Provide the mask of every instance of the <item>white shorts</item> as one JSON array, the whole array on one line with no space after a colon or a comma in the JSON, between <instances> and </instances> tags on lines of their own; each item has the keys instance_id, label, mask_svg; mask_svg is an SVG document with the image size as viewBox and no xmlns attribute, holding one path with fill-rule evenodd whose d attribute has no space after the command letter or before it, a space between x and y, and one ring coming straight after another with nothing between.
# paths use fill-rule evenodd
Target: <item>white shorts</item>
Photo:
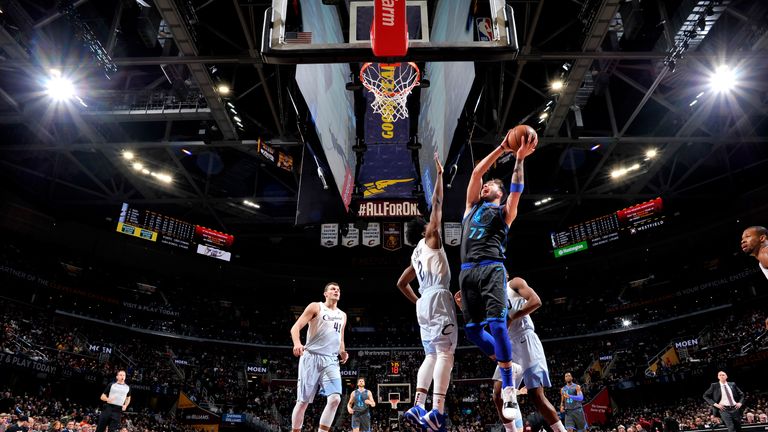
<instances>
[{"instance_id":1,"label":"white shorts","mask_svg":"<svg viewBox=\"0 0 768 432\"><path fill-rule=\"evenodd\" d=\"M341 394L342 391L340 369L338 356L320 355L305 351L299 360L297 391L297 399L299 402L312 403L319 388L321 396L328 396L334 393Z\"/></svg>"},{"instance_id":2,"label":"white shorts","mask_svg":"<svg viewBox=\"0 0 768 432\"><path fill-rule=\"evenodd\" d=\"M456 312L453 297L449 290L442 288L426 289L416 303L417 317L420 328L421 338L426 354L432 354L438 352L455 352L458 340L458 332Z\"/></svg>"},{"instance_id":3,"label":"white shorts","mask_svg":"<svg viewBox=\"0 0 768 432\"><path fill-rule=\"evenodd\" d=\"M512 361L519 364L522 368L522 380L527 388L551 387L547 363L542 344L536 333L532 331L528 331L520 335L515 335L510 337L512 348ZM499 367L497 366L492 379L496 381L501 381L501 377Z\"/></svg>"}]
</instances>

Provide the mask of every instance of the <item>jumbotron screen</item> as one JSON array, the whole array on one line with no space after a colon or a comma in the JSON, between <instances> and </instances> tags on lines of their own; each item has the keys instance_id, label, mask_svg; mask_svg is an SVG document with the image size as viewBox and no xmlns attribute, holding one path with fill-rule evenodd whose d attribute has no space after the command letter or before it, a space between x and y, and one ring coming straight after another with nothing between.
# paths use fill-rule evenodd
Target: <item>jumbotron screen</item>
<instances>
[{"instance_id":1,"label":"jumbotron screen","mask_svg":"<svg viewBox=\"0 0 768 432\"><path fill-rule=\"evenodd\" d=\"M624 236L630 236L642 231L664 225L663 205L661 197L656 199L632 206L613 213L571 226L567 230L551 233L551 240L556 258L585 250L591 247L598 246L615 241Z\"/></svg>"},{"instance_id":2,"label":"jumbotron screen","mask_svg":"<svg viewBox=\"0 0 768 432\"><path fill-rule=\"evenodd\" d=\"M160 243L185 250L189 250L199 254L227 261L231 261L231 247L234 241L234 236L168 216L151 210L138 208L123 202L116 230L121 233Z\"/></svg>"}]
</instances>

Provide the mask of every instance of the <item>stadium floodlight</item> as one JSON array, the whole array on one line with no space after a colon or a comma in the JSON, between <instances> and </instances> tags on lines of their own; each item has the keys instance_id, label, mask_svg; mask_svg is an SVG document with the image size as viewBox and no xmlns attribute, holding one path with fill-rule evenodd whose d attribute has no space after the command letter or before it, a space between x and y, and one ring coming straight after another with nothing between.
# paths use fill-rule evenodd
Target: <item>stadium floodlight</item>
<instances>
[{"instance_id":1,"label":"stadium floodlight","mask_svg":"<svg viewBox=\"0 0 768 432\"><path fill-rule=\"evenodd\" d=\"M75 97L75 89L72 81L65 77L57 70L52 70L51 75L48 79L45 85L46 87L46 92L54 101L61 102L68 101Z\"/></svg>"},{"instance_id":2,"label":"stadium floodlight","mask_svg":"<svg viewBox=\"0 0 768 432\"><path fill-rule=\"evenodd\" d=\"M626 319L622 319L621 323L623 327L627 327L631 326L632 322L630 320Z\"/></svg>"},{"instance_id":3,"label":"stadium floodlight","mask_svg":"<svg viewBox=\"0 0 768 432\"><path fill-rule=\"evenodd\" d=\"M735 87L737 77L735 71L725 64L719 66L711 76L710 79L710 84L713 89L718 92L727 92L731 90Z\"/></svg>"},{"instance_id":4,"label":"stadium floodlight","mask_svg":"<svg viewBox=\"0 0 768 432\"><path fill-rule=\"evenodd\" d=\"M218 92L222 95L227 96L225 95L229 95L230 91L230 87L228 85L224 84L219 84L217 88Z\"/></svg>"},{"instance_id":5,"label":"stadium floodlight","mask_svg":"<svg viewBox=\"0 0 768 432\"><path fill-rule=\"evenodd\" d=\"M554 91L558 91L562 89L564 85L564 84L562 80L556 80L552 82L551 81L550 88Z\"/></svg>"},{"instance_id":6,"label":"stadium floodlight","mask_svg":"<svg viewBox=\"0 0 768 432\"><path fill-rule=\"evenodd\" d=\"M132 166L134 170L138 171L142 171L144 167L142 163L136 162L135 164L134 162Z\"/></svg>"},{"instance_id":7,"label":"stadium floodlight","mask_svg":"<svg viewBox=\"0 0 768 432\"><path fill-rule=\"evenodd\" d=\"M551 197L548 197L544 198L535 202L534 205L536 206L540 206L549 202L553 200L552 199Z\"/></svg>"},{"instance_id":8,"label":"stadium floodlight","mask_svg":"<svg viewBox=\"0 0 768 432\"><path fill-rule=\"evenodd\" d=\"M259 204L249 200L243 200L243 204L246 206L251 207L256 209L260 209L260 205Z\"/></svg>"},{"instance_id":9,"label":"stadium floodlight","mask_svg":"<svg viewBox=\"0 0 768 432\"><path fill-rule=\"evenodd\" d=\"M122 154L123 158L127 160L132 160L134 157L135 156L133 152L129 151L124 151Z\"/></svg>"},{"instance_id":10,"label":"stadium floodlight","mask_svg":"<svg viewBox=\"0 0 768 432\"><path fill-rule=\"evenodd\" d=\"M650 149L648 150L647 150L645 155L647 159L652 159L656 157L658 153L659 152L655 149Z\"/></svg>"},{"instance_id":11,"label":"stadium floodlight","mask_svg":"<svg viewBox=\"0 0 768 432\"><path fill-rule=\"evenodd\" d=\"M614 169L610 174L612 178L619 178L623 176L627 173L627 169L623 168L617 168L619 169Z\"/></svg>"}]
</instances>

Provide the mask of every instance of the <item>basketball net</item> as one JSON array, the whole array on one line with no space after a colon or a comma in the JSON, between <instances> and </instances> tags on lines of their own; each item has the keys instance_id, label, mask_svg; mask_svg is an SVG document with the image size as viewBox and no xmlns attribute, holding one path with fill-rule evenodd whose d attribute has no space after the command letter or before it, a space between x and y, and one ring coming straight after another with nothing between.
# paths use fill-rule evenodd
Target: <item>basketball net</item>
<instances>
[{"instance_id":1,"label":"basketball net","mask_svg":"<svg viewBox=\"0 0 768 432\"><path fill-rule=\"evenodd\" d=\"M391 399L389 400L392 409L397 409L397 406L399 402L399 399Z\"/></svg>"},{"instance_id":2,"label":"basketball net","mask_svg":"<svg viewBox=\"0 0 768 432\"><path fill-rule=\"evenodd\" d=\"M420 71L417 65L411 61L406 63L365 63L360 72L360 79L363 84L373 95L374 99L371 105L373 112L381 115L383 121L392 122L408 117L407 98L415 86L419 85Z\"/></svg>"}]
</instances>

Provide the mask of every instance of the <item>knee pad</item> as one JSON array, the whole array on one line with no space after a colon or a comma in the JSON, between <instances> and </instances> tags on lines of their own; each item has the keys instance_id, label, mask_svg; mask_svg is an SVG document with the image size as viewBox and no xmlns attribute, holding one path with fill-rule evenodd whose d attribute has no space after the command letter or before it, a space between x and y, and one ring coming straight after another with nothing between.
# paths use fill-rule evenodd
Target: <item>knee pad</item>
<instances>
[{"instance_id":1,"label":"knee pad","mask_svg":"<svg viewBox=\"0 0 768 432\"><path fill-rule=\"evenodd\" d=\"M508 334L508 332L505 321L490 321L488 324L493 340L497 361L501 362L512 361L512 349Z\"/></svg>"},{"instance_id":2,"label":"knee pad","mask_svg":"<svg viewBox=\"0 0 768 432\"><path fill-rule=\"evenodd\" d=\"M481 325L472 323L465 325L465 331L467 338L477 346L482 352L488 356L494 355L495 353L493 337L485 331Z\"/></svg>"},{"instance_id":3,"label":"knee pad","mask_svg":"<svg viewBox=\"0 0 768 432\"><path fill-rule=\"evenodd\" d=\"M330 395L327 398L327 405L334 407L338 406L341 400L341 396L339 394L335 393Z\"/></svg>"}]
</instances>

